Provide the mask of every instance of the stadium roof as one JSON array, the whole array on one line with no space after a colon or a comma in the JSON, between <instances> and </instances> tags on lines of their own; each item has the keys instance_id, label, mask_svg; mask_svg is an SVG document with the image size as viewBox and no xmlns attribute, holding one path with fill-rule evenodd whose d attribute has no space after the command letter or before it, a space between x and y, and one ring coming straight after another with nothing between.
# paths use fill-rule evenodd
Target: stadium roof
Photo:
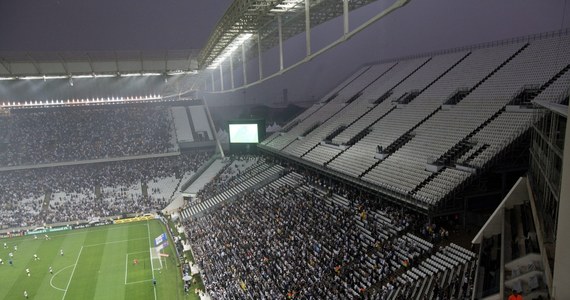
<instances>
[{"instance_id":1,"label":"stadium roof","mask_svg":"<svg viewBox=\"0 0 570 300\"><path fill-rule=\"evenodd\" d=\"M25 53L19 52L0 52L0 77L7 79L44 77L48 78L57 77L108 75L116 76L120 75L127 76L135 74L147 74L170 75L193 72L197 69L197 59L198 50L171 50L169 51L118 51L70 52L29 52Z\"/></svg>"},{"instance_id":2,"label":"stadium roof","mask_svg":"<svg viewBox=\"0 0 570 300\"><path fill-rule=\"evenodd\" d=\"M200 53L198 60L200 69L208 67L232 42L244 34L258 34L263 41L260 49L264 50L274 47L279 43L278 24L277 16L280 15L282 24L282 38L285 40L304 31L306 27L305 9L306 5L305 0L235 0L218 23L205 46ZM347 0L343 1L321 0L308 0L310 24L311 28L343 14L343 2L347 2L349 11L378 0Z\"/></svg>"},{"instance_id":3,"label":"stadium roof","mask_svg":"<svg viewBox=\"0 0 570 300\"><path fill-rule=\"evenodd\" d=\"M142 73L159 73L163 74L193 71L197 69L197 55L206 42L216 23L230 5L232 0L189 1L167 0L157 2L150 0L84 0L80 1L66 0L17 1L17 0L0 1L0 11L4 12L0 22L0 78L23 77L63 76L67 77L97 74L110 75Z\"/></svg>"},{"instance_id":4,"label":"stadium roof","mask_svg":"<svg viewBox=\"0 0 570 300\"><path fill-rule=\"evenodd\" d=\"M127 1L123 4L104 0L100 3L88 2L87 8L66 0L48 0L40 6L29 6L17 1L2 5L6 11L19 11L18 16L9 16L0 22L3 28L0 33L5 43L0 48L0 79L43 79L68 77L109 76L147 74L161 75L193 73L210 65L235 39L244 34L256 35L256 42L247 44L253 47L260 41L262 52L279 44L278 15L281 20L282 39L286 40L306 30L306 18L313 27L343 14L345 8L350 11L378 0L349 0L343 1L321 0L308 0L310 15L305 15L306 5L304 0L234 0L226 11L229 0L213 1L194 5L171 3L164 9L151 3ZM178 46L172 47L168 36L163 33L172 31L184 31L173 40L187 39L193 41L172 43L190 45L194 48L182 50ZM144 19L152 10L164 10L163 15L169 15L173 19L160 21ZM133 9L127 21L120 16L109 16L107 10ZM186 17L187 26L183 28L170 28L165 25L155 31L150 30L167 21L175 25L186 24L174 21ZM166 43L159 47L147 45L141 36L146 32L150 43ZM81 24L86 19L107 21L93 24ZM102 45L101 50L89 50L100 46L96 41L89 41L93 34ZM60 19L64 27L51 24L51 19ZM138 25L142 33L130 34ZM225 14L214 27L215 22L224 10ZM186 13L177 10L191 9ZM120 50L133 47L137 50ZM209 33L207 43L203 38ZM173 48L178 50L155 50ZM68 15L77 15L73 19ZM154 17L159 18L159 11Z\"/></svg>"}]
</instances>

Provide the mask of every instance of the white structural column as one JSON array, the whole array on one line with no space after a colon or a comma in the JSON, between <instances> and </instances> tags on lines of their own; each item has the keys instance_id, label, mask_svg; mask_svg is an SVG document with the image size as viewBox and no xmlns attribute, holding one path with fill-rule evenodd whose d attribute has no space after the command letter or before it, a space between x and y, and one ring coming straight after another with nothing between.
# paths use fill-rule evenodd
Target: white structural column
<instances>
[{"instance_id":1,"label":"white structural column","mask_svg":"<svg viewBox=\"0 0 570 300\"><path fill-rule=\"evenodd\" d=\"M278 26L279 44L279 54L280 70L283 70L284 66L283 59L283 49L282 30L282 21L281 14L278 14L277 16Z\"/></svg>"},{"instance_id":2,"label":"white structural column","mask_svg":"<svg viewBox=\"0 0 570 300\"><path fill-rule=\"evenodd\" d=\"M261 43L261 39L260 34L258 31L257 37L258 51L258 55L259 79L260 81L263 77L263 67L262 62Z\"/></svg>"},{"instance_id":3,"label":"white structural column","mask_svg":"<svg viewBox=\"0 0 570 300\"><path fill-rule=\"evenodd\" d=\"M220 78L220 91L223 91L224 90L224 86L223 71L222 64L221 62L219 66Z\"/></svg>"},{"instance_id":4,"label":"white structural column","mask_svg":"<svg viewBox=\"0 0 570 300\"><path fill-rule=\"evenodd\" d=\"M211 76L211 84L212 92L215 91L214 76L214 71L212 70L211 74L210 72Z\"/></svg>"},{"instance_id":5,"label":"white structural column","mask_svg":"<svg viewBox=\"0 0 570 300\"><path fill-rule=\"evenodd\" d=\"M350 0L343 0L343 15L344 31L344 35L348 34L349 30L349 20L348 1Z\"/></svg>"},{"instance_id":6,"label":"white structural column","mask_svg":"<svg viewBox=\"0 0 570 300\"><path fill-rule=\"evenodd\" d=\"M234 89L235 87L234 78L233 61L233 54L230 54L229 58L230 66L230 73L231 89Z\"/></svg>"},{"instance_id":7,"label":"white structural column","mask_svg":"<svg viewBox=\"0 0 570 300\"><path fill-rule=\"evenodd\" d=\"M306 54L307 56L311 55L311 37L310 33L311 29L310 20L310 0L305 0L305 22L306 42Z\"/></svg>"},{"instance_id":8,"label":"white structural column","mask_svg":"<svg viewBox=\"0 0 570 300\"><path fill-rule=\"evenodd\" d=\"M246 64L246 60L245 47L243 42L241 46L242 62L243 80L243 85L246 85L247 83L247 75Z\"/></svg>"}]
</instances>

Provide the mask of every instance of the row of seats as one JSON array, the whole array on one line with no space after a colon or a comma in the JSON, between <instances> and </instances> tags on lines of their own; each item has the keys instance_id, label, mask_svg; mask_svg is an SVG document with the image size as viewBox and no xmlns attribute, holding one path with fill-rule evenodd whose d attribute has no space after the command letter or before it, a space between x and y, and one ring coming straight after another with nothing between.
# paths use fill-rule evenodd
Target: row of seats
<instances>
[{"instance_id":1,"label":"row of seats","mask_svg":"<svg viewBox=\"0 0 570 300\"><path fill-rule=\"evenodd\" d=\"M223 204L196 218L189 218L184 221L195 257L201 267L206 289L211 296L220 299L282 299L290 295L296 298L341 299L371 299L381 293L376 289L411 266L418 266L434 249L435 245L408 231L415 222L413 217L395 208L365 206L357 196L342 196L312 184L310 178L292 172L252 191L243 193L234 201ZM453 258L458 260L461 254L456 254Z\"/></svg>"},{"instance_id":2,"label":"row of seats","mask_svg":"<svg viewBox=\"0 0 570 300\"><path fill-rule=\"evenodd\" d=\"M182 211L181 215L183 219L191 218L221 203L231 199L263 182L274 178L283 172L284 168L278 165L271 166L267 164L266 165L255 170L259 172L252 172L252 176L244 176L241 182L236 183L236 185L229 189L220 193L215 196L200 203L189 207Z\"/></svg>"},{"instance_id":3,"label":"row of seats","mask_svg":"<svg viewBox=\"0 0 570 300\"><path fill-rule=\"evenodd\" d=\"M450 245L430 256L419 265L408 270L384 286L374 299L380 299L384 300L401 298L418 300L425 299L465 299L469 297L471 293L466 283L470 282L474 272L476 263L475 254L452 243Z\"/></svg>"},{"instance_id":4,"label":"row of seats","mask_svg":"<svg viewBox=\"0 0 570 300\"><path fill-rule=\"evenodd\" d=\"M533 120L531 112L504 110L509 102L520 92L521 88L529 85L542 86L537 99L549 101L558 101L568 88L568 71L559 77L552 77L570 64L570 55L565 51L570 45L570 36L547 38L526 43L516 43L445 54L432 57L399 61L369 85L358 92L362 95L347 106L338 107L336 102L326 104L289 131L272 139L268 144L273 149L301 157L306 160L358 178L386 189L415 199L419 205L435 205L469 180L473 173L448 165L437 175L425 170L428 164L443 158L452 163L464 164L473 169L486 169L497 156L528 129ZM351 95L372 78L370 68L364 71L360 70L352 81L334 90L337 95L346 89ZM347 149L328 147L320 144L324 138L342 126L350 125L331 139L334 144L346 143L367 128L371 131L353 145L347 145ZM378 145L385 149L405 134L410 134L411 138L380 162L376 157ZM422 91L410 104L397 105L392 102L413 90ZM445 105L446 101L457 92L464 90L467 94L461 101L452 105ZM466 141L474 142L474 146L465 153L455 155L455 150ZM380 97L388 92L393 93L380 105L370 105L369 100ZM313 124L321 124L309 134L300 138L299 134ZM390 64L384 63L379 68Z\"/></svg>"}]
</instances>

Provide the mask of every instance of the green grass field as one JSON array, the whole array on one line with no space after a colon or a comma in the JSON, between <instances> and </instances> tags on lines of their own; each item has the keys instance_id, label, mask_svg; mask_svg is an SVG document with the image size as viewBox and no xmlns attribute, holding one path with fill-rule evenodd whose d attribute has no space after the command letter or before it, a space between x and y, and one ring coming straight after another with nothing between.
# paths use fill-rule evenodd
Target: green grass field
<instances>
[{"instance_id":1,"label":"green grass field","mask_svg":"<svg viewBox=\"0 0 570 300\"><path fill-rule=\"evenodd\" d=\"M28 291L29 299L151 299L194 299L195 295L184 296L180 272L177 266L174 250L170 246L163 251L171 256L162 258L162 269L158 270L161 262L150 259L150 247L154 245L154 238L166 231L164 227L159 221L141 221L141 222L119 225L111 225L49 234L50 240L45 240L43 233L36 238L29 236L0 240L0 257L4 262L0 267L0 299L25 299L23 291ZM13 267L8 263L10 251L14 254ZM156 280L156 289L152 282L153 276ZM53 275L48 272L51 265L53 271ZM64 255L60 256L60 249L64 250ZM34 260L34 253L38 256L39 260ZM135 259L139 261L138 265L133 264ZM26 272L27 267L30 271L30 277ZM2 246L7 243L7 250Z\"/></svg>"}]
</instances>

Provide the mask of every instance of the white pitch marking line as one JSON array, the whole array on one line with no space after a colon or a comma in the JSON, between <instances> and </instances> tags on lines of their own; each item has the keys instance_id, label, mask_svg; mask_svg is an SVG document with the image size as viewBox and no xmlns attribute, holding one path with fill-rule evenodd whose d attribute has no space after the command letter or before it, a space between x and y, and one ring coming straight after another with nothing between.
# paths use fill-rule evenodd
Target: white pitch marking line
<instances>
[{"instance_id":1,"label":"white pitch marking line","mask_svg":"<svg viewBox=\"0 0 570 300\"><path fill-rule=\"evenodd\" d=\"M84 247L92 247L105 245L110 244L121 243L131 241L142 240L147 238L139 238L137 239L130 239L115 241L108 242L95 244L88 245L84 245Z\"/></svg>"},{"instance_id":2,"label":"white pitch marking line","mask_svg":"<svg viewBox=\"0 0 570 300\"><path fill-rule=\"evenodd\" d=\"M50 280L50 286L54 288L55 289L62 291L67 291L64 289L59 288L55 286L54 286L52 282L55 277L61 272L66 269L70 268L71 267L75 265L70 265L66 267L59 270L59 271L52 275L51 279Z\"/></svg>"},{"instance_id":3,"label":"white pitch marking line","mask_svg":"<svg viewBox=\"0 0 570 300\"><path fill-rule=\"evenodd\" d=\"M149 280L144 280L133 282L126 283L126 285L135 284L141 283L148 282L152 281L152 279L147 279Z\"/></svg>"},{"instance_id":4,"label":"white pitch marking line","mask_svg":"<svg viewBox=\"0 0 570 300\"><path fill-rule=\"evenodd\" d=\"M125 267L125 285L127 284L127 280L128 266L128 258L129 254L127 252L126 256Z\"/></svg>"},{"instance_id":5,"label":"white pitch marking line","mask_svg":"<svg viewBox=\"0 0 570 300\"><path fill-rule=\"evenodd\" d=\"M151 237L150 232L150 226L148 220L147 223L148 238L149 244L149 251L152 251ZM154 270L152 259L152 256L150 258L151 263L152 277L154 279L155 279ZM154 295L155 300L157 299L156 290L156 286L153 285ZM149 253L149 255L153 255L150 253Z\"/></svg>"},{"instance_id":6,"label":"white pitch marking line","mask_svg":"<svg viewBox=\"0 0 570 300\"><path fill-rule=\"evenodd\" d=\"M75 264L73 269L69 280L63 296L62 299L62 300L66 298L65 297L72 279L78 263L80 257L83 249L84 247L82 246L77 257Z\"/></svg>"}]
</instances>

